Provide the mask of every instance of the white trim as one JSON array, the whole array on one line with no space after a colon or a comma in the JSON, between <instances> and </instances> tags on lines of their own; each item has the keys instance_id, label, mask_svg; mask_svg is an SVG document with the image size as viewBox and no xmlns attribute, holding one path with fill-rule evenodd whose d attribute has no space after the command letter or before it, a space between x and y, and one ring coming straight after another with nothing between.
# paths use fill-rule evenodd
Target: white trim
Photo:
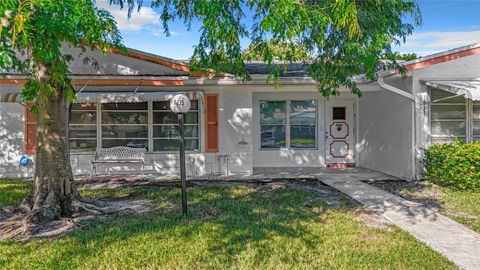
<instances>
[{"instance_id":1,"label":"white trim","mask_svg":"<svg viewBox=\"0 0 480 270\"><path fill-rule=\"evenodd\" d=\"M476 43L472 44L460 47L445 51L429 55L416 59L400 63L404 66L413 64L426 61L431 59L440 57L468 50L480 47L480 43Z\"/></svg>"}]
</instances>

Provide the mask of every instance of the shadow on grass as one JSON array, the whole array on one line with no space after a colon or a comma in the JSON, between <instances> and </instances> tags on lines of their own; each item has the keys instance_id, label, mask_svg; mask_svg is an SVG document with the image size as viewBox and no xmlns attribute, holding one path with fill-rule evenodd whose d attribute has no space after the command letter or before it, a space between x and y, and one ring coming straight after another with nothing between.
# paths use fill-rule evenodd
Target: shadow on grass
<instances>
[{"instance_id":1,"label":"shadow on grass","mask_svg":"<svg viewBox=\"0 0 480 270\"><path fill-rule=\"evenodd\" d=\"M201 264L206 264L213 257L226 262L234 260L236 255L248 248L264 251L254 254L255 260L268 260L271 245L265 245L265 241L277 237L292 239L301 239L303 245L312 250L320 239L308 238L309 232L302 224L314 220L319 221L318 216L303 205L311 200L312 194L305 191L285 189L268 192L261 192L249 187L209 187L189 189L189 214L186 218L181 215L180 202L180 193L178 188L161 188L145 190L131 190L133 196L156 200L159 209L142 215L129 217L121 216L112 219L96 221L68 236L60 239L36 241L28 244L32 247L48 241L56 241L55 245L63 247L47 260L42 261L42 265L48 268L64 268L64 259L69 258L68 268L75 268L77 263L82 264L84 259L110 253L113 247L118 247L117 252L126 247L134 249L126 253L137 254L146 252L158 252L162 253L181 250L190 251L192 256ZM96 191L89 195L100 196L124 196L129 192L106 190L104 193ZM158 254L164 258L170 258L164 254ZM31 251L36 252L34 247ZM203 250L198 250L196 246Z\"/></svg>"},{"instance_id":2,"label":"shadow on grass","mask_svg":"<svg viewBox=\"0 0 480 270\"><path fill-rule=\"evenodd\" d=\"M442 192L436 188L426 182L408 181L375 181L368 184L370 184L384 190L397 195L406 199L410 201L419 203L424 206L436 211L444 211L445 207L441 200Z\"/></svg>"},{"instance_id":3,"label":"shadow on grass","mask_svg":"<svg viewBox=\"0 0 480 270\"><path fill-rule=\"evenodd\" d=\"M180 192L178 188L162 188L119 190L86 191L85 195L92 197L115 197L130 196L154 200L158 206L157 210L136 216L119 216L115 218L95 221L86 227L60 239L33 241L25 245L12 242L0 242L0 267L15 269L20 268L64 269L87 268L136 268L201 269L231 268L239 265L243 268L291 268L295 266L303 268L318 264L327 269L409 268L419 264L433 266L440 262L439 267L447 265L446 261L402 231L395 229L391 232L366 229L363 224L354 221L351 205L345 204L348 208L327 209L322 195L302 190L287 188L269 189L247 186L226 187L197 187L189 189L189 214L187 218L182 217L180 206Z\"/></svg>"},{"instance_id":4,"label":"shadow on grass","mask_svg":"<svg viewBox=\"0 0 480 270\"><path fill-rule=\"evenodd\" d=\"M138 238L164 245L171 245L171 249L178 249L181 245L188 250L195 247L191 244L203 242L208 246L207 251L201 256L196 258L206 262L214 255L220 253L224 254L224 260L230 261L239 253L245 250L247 245L261 247L263 241L278 236L292 238L303 239L303 244L310 248L314 248L316 239L306 239L301 236L309 234L300 223L319 218L308 209L301 207L310 197L307 192L284 190L275 191L268 195L256 192L252 189L224 188L198 188L189 192L189 214L187 218L182 217L181 213L178 189L173 189L150 191L143 195L147 198L157 200L160 206L158 210L135 218L127 218L123 217L109 221L96 222L84 230L73 235L76 241L84 243L95 241L96 248L88 250L81 250L82 254L88 256L117 242ZM269 257L269 252L264 245L264 253L255 255L262 257ZM65 254L61 254L54 261L68 255L69 251ZM152 239L143 239L148 236ZM256 258L261 260L266 258Z\"/></svg>"},{"instance_id":5,"label":"shadow on grass","mask_svg":"<svg viewBox=\"0 0 480 270\"><path fill-rule=\"evenodd\" d=\"M4 206L15 204L19 203L21 200L27 196L30 190L31 186L31 181L21 180L0 180L0 208Z\"/></svg>"}]
</instances>

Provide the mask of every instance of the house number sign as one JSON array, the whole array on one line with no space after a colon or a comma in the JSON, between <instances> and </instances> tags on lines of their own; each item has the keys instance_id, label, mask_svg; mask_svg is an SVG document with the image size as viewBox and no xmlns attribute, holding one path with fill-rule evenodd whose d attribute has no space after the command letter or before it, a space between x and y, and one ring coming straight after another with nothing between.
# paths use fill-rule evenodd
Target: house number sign
<instances>
[{"instance_id":1,"label":"house number sign","mask_svg":"<svg viewBox=\"0 0 480 270\"><path fill-rule=\"evenodd\" d=\"M190 109L191 103L189 99L186 95L181 94L177 94L171 99L170 104L171 110L175 113L186 113Z\"/></svg>"}]
</instances>

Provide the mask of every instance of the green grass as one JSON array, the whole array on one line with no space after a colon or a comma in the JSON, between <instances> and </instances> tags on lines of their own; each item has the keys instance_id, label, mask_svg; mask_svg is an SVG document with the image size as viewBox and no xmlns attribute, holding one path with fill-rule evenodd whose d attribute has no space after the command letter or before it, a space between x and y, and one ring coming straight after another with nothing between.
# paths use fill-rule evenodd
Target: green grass
<instances>
[{"instance_id":1,"label":"green grass","mask_svg":"<svg viewBox=\"0 0 480 270\"><path fill-rule=\"evenodd\" d=\"M180 189L154 188L142 190L100 190L85 192L88 197L105 196L121 197L131 195L154 200L158 206L158 210L138 216L119 217L111 220L98 220L68 236L53 240L38 240L23 244L10 241L0 241L0 269L212 269L457 269L451 262L396 227L389 231L366 227L363 223L353 220L358 213L350 209L330 209L322 207L323 202L313 203L314 193L294 189L278 189L266 192L243 186L227 187L189 188L189 217L185 219L180 214ZM2 198L10 190L6 189L0 193Z\"/></svg>"},{"instance_id":2,"label":"green grass","mask_svg":"<svg viewBox=\"0 0 480 270\"><path fill-rule=\"evenodd\" d=\"M446 214L457 221L463 224L480 233L480 193L476 193L467 191L461 191L448 188L444 187L441 187L442 195L440 201L446 208Z\"/></svg>"},{"instance_id":3,"label":"green grass","mask_svg":"<svg viewBox=\"0 0 480 270\"><path fill-rule=\"evenodd\" d=\"M0 179L0 207L11 204L14 204L19 202L28 195L31 187L31 181L15 180L4 180Z\"/></svg>"},{"instance_id":4,"label":"green grass","mask_svg":"<svg viewBox=\"0 0 480 270\"><path fill-rule=\"evenodd\" d=\"M429 181L422 181L420 182L404 182L406 185L398 185L392 192L392 188L388 189L389 191L404 197L409 200L424 203L428 206L435 208L441 213L458 222L463 224L473 230L480 233L480 193L471 192L471 191L460 190L450 187L441 186ZM394 182L392 186L396 186Z\"/></svg>"}]
</instances>

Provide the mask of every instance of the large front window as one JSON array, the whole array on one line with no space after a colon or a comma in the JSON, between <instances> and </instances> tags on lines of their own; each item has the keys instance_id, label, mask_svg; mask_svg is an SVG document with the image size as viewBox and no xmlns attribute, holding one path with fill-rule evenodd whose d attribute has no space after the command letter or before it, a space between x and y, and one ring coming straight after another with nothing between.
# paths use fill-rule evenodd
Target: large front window
<instances>
[{"instance_id":1,"label":"large front window","mask_svg":"<svg viewBox=\"0 0 480 270\"><path fill-rule=\"evenodd\" d=\"M93 150L98 147L107 148L118 146L126 146L136 148L145 148L149 151L162 151L166 152L178 150L178 120L177 115L170 110L169 101L156 101L152 102L132 103L111 103L73 104L70 119L70 148L76 150ZM199 118L198 101L193 99L190 111L185 115L185 127L186 151L195 151L199 149Z\"/></svg>"},{"instance_id":2,"label":"large front window","mask_svg":"<svg viewBox=\"0 0 480 270\"><path fill-rule=\"evenodd\" d=\"M456 96L449 92L437 89L431 89L430 117L431 135L431 143L445 143L452 142L456 138L466 142L480 141L480 102L474 102L461 96Z\"/></svg>"},{"instance_id":3,"label":"large front window","mask_svg":"<svg viewBox=\"0 0 480 270\"><path fill-rule=\"evenodd\" d=\"M102 110L101 115L102 123L101 127L102 141L102 148L108 148L116 146L125 146L137 148L148 148L148 102L142 103L105 103L100 105Z\"/></svg>"},{"instance_id":4,"label":"large front window","mask_svg":"<svg viewBox=\"0 0 480 270\"><path fill-rule=\"evenodd\" d=\"M298 149L309 149L316 148L316 102L312 100L294 100L290 101L260 101L260 148L265 149L291 148Z\"/></svg>"}]
</instances>

